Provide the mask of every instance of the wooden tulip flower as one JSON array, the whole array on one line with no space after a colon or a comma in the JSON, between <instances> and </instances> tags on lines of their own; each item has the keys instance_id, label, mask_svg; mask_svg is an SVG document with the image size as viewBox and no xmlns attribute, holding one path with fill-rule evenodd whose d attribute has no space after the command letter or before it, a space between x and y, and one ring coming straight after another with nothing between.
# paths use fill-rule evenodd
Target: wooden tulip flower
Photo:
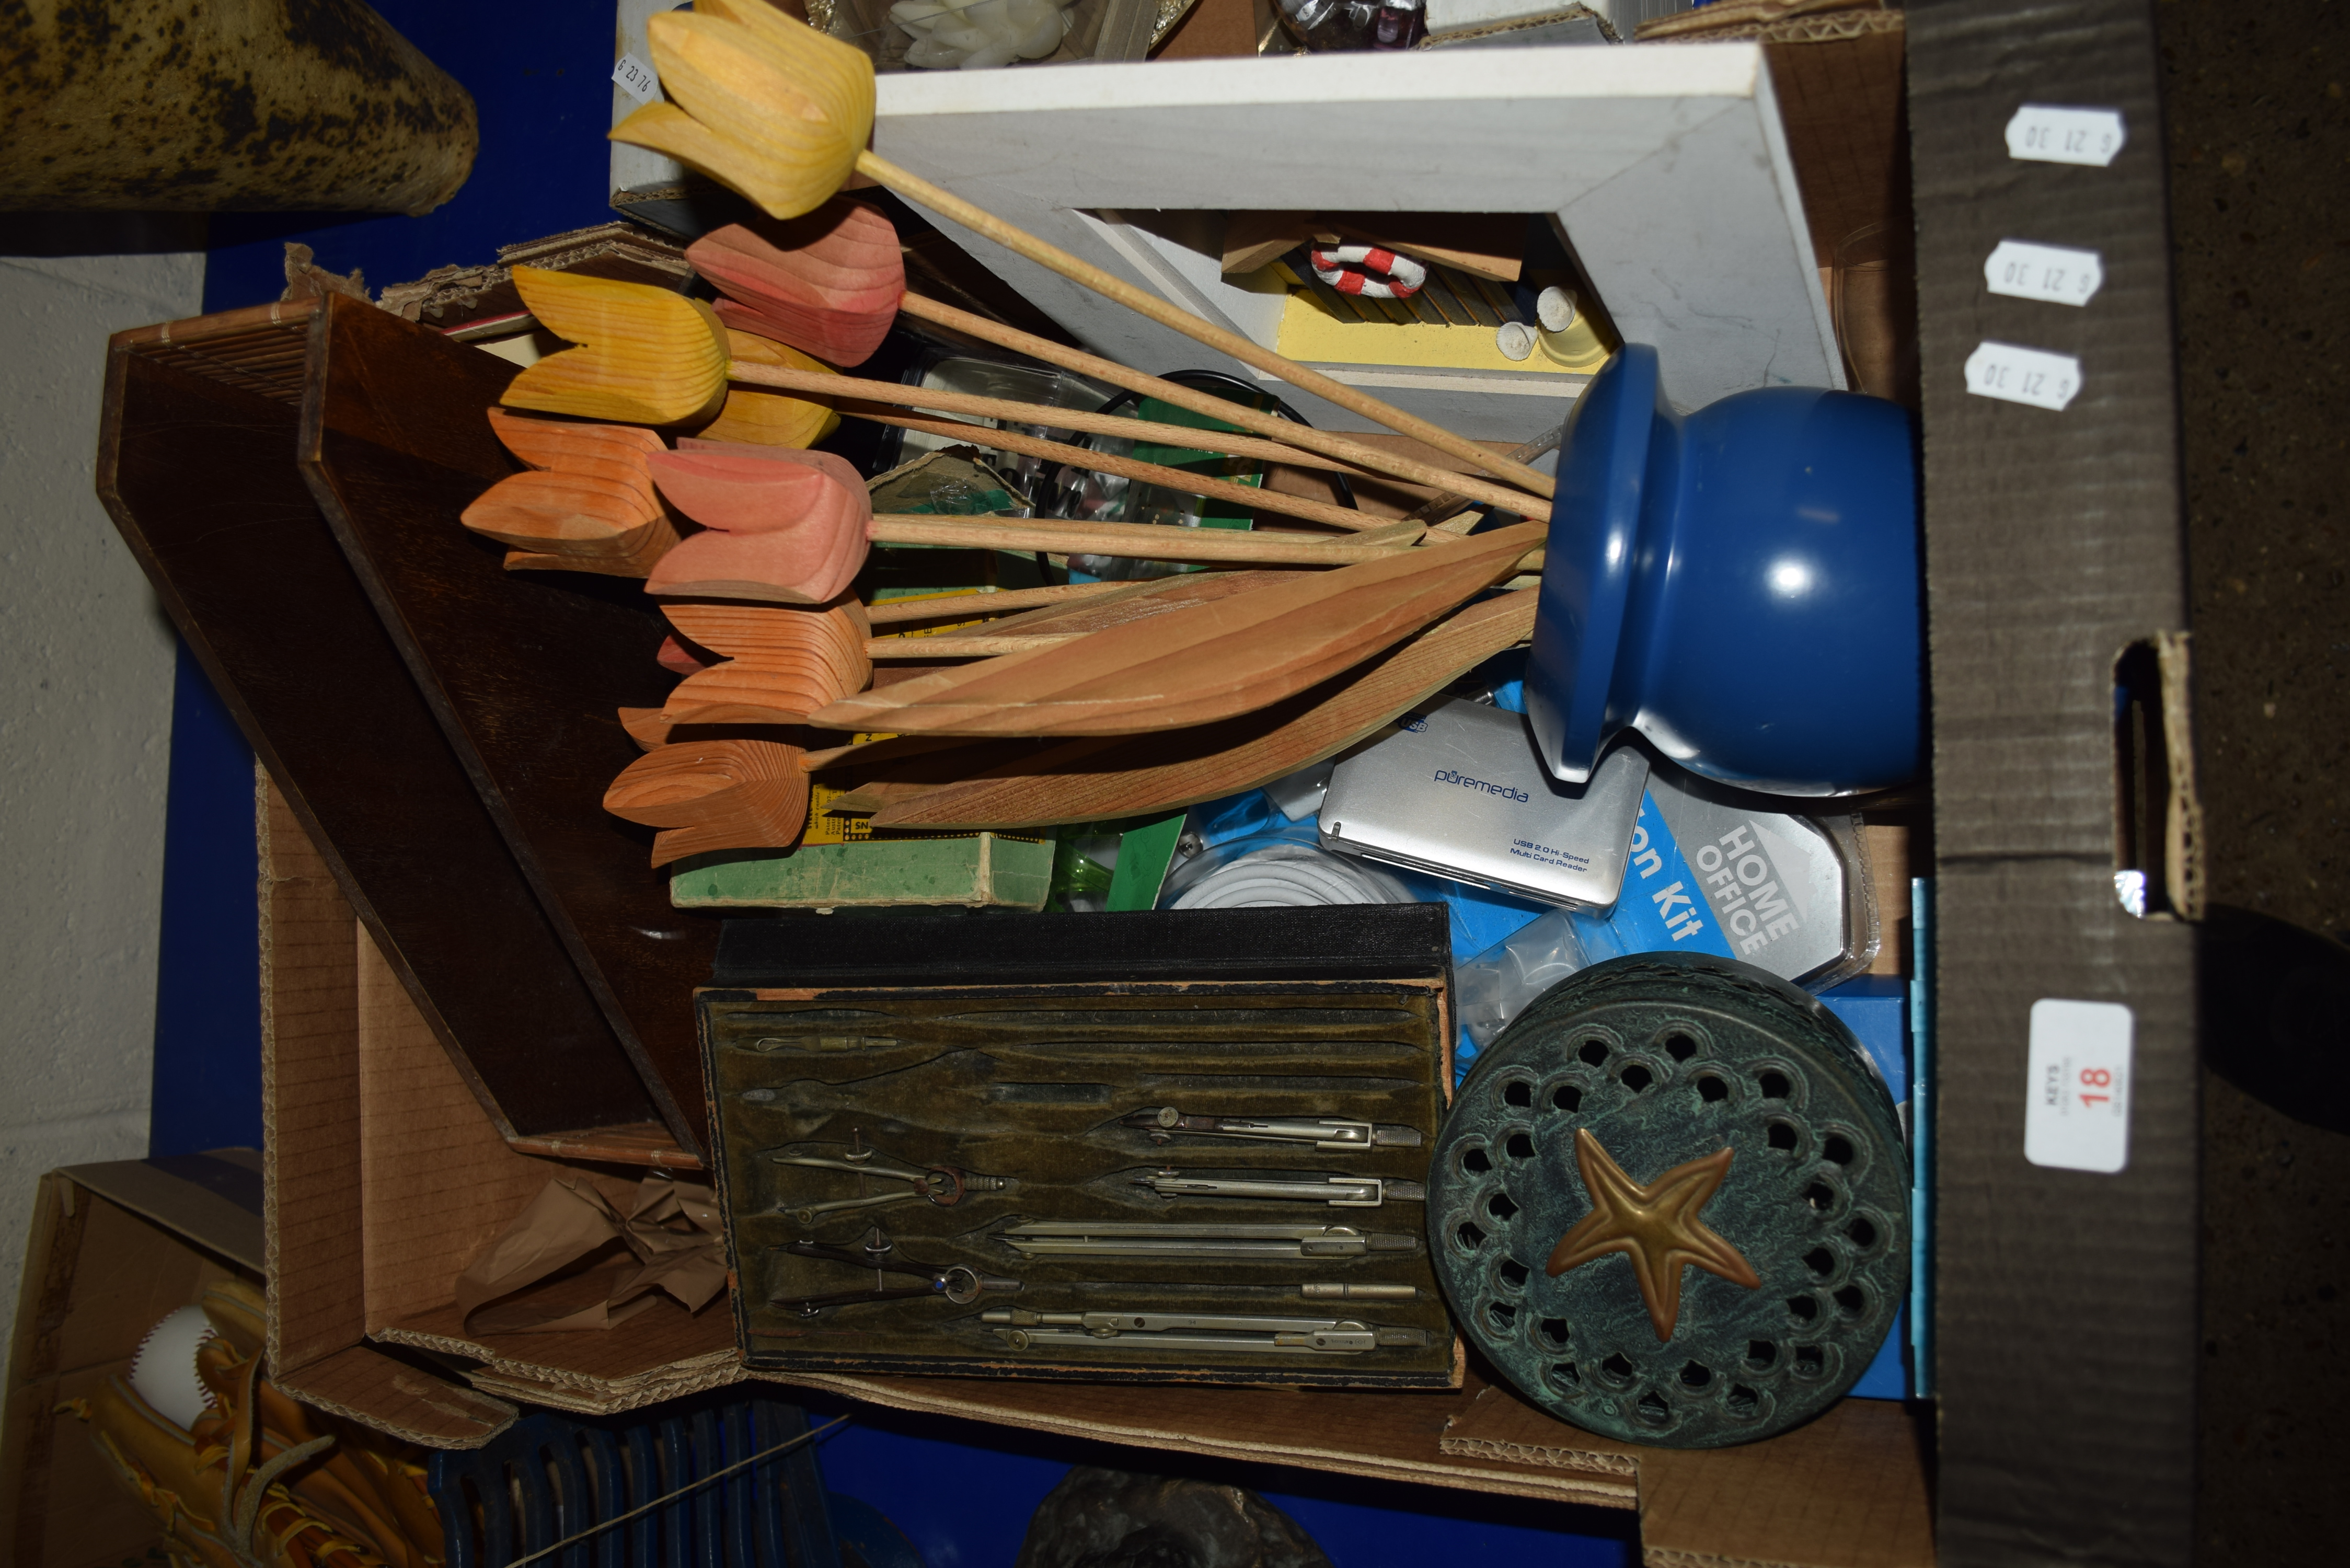
<instances>
[{"instance_id":1,"label":"wooden tulip flower","mask_svg":"<svg viewBox=\"0 0 2350 1568\"><path fill-rule=\"evenodd\" d=\"M663 288L517 265L512 277L525 304L544 327L576 345L524 369L500 398L506 406L647 425L666 425L712 418L722 402L730 355L724 329L708 306Z\"/></svg>"},{"instance_id":2,"label":"wooden tulip flower","mask_svg":"<svg viewBox=\"0 0 2350 1568\"><path fill-rule=\"evenodd\" d=\"M796 218L829 200L852 172L869 133L876 102L872 62L860 50L816 32L758 0L697 0L693 12L660 12L649 22L648 36L667 101L645 105L613 132L617 139L652 148L723 181L776 218Z\"/></svg>"},{"instance_id":3,"label":"wooden tulip flower","mask_svg":"<svg viewBox=\"0 0 2350 1568\"><path fill-rule=\"evenodd\" d=\"M862 203L837 200L798 219L761 227L730 224L700 238L685 251L688 262L727 296L714 306L721 322L791 346L837 366L856 366L870 357L892 326L906 286L897 231L885 216Z\"/></svg>"},{"instance_id":4,"label":"wooden tulip flower","mask_svg":"<svg viewBox=\"0 0 2350 1568\"><path fill-rule=\"evenodd\" d=\"M827 404L801 398L731 388L718 419L699 432L702 439L748 444L810 448L839 428L840 414ZM729 373L746 369L788 373L817 387L838 374L828 366L784 343L731 327L726 334L733 359Z\"/></svg>"},{"instance_id":5,"label":"wooden tulip flower","mask_svg":"<svg viewBox=\"0 0 2350 1568\"><path fill-rule=\"evenodd\" d=\"M642 578L678 540L678 531L650 480L649 459L664 450L658 437L639 427L569 423L520 417L492 409L489 421L503 443L532 470L499 482L463 512L465 526L510 546L505 569L559 569Z\"/></svg>"},{"instance_id":6,"label":"wooden tulip flower","mask_svg":"<svg viewBox=\"0 0 2350 1568\"><path fill-rule=\"evenodd\" d=\"M1024 232L864 149L872 130L875 96L871 60L861 51L821 35L756 0L698 0L695 14L665 13L648 23L648 39L670 102L647 105L611 130L611 138L662 151L736 189L775 218L793 219L814 210L835 192L853 171L1094 292L1306 391L1455 456L1545 498L1555 491L1551 478L1274 352Z\"/></svg>"},{"instance_id":7,"label":"wooden tulip flower","mask_svg":"<svg viewBox=\"0 0 2350 1568\"><path fill-rule=\"evenodd\" d=\"M719 663L695 667L672 691L657 717L660 725L798 724L811 712L863 690L872 676L865 644L871 631L861 603L850 597L823 608L771 604L667 601L662 609L681 636L723 658Z\"/></svg>"},{"instance_id":8,"label":"wooden tulip flower","mask_svg":"<svg viewBox=\"0 0 2350 1568\"><path fill-rule=\"evenodd\" d=\"M712 422L704 435L777 446L809 444L829 431L840 416L824 399L849 398L1109 434L1353 472L1385 472L1419 483L1456 483L1462 491L1533 515L1547 513L1541 504L1399 457L1120 369L1120 375L1183 407L1201 401L1229 419L1313 445L1326 455L1315 458L1280 443L1192 429L847 378L787 345L745 331L719 328L726 353L712 358L707 309L653 286L545 273L564 279L556 315L583 343L529 368L503 396L507 404L636 423L683 422L682 409ZM986 439L992 444L1341 527L1366 528L1378 521L1341 508L1264 491L1240 493L1220 481L999 431ZM728 379L810 395L796 399L727 389ZM867 418L932 428L860 406ZM556 365L565 369L557 385L533 378ZM985 338L997 330L992 324L972 334Z\"/></svg>"},{"instance_id":9,"label":"wooden tulip flower","mask_svg":"<svg viewBox=\"0 0 2350 1568\"><path fill-rule=\"evenodd\" d=\"M653 482L671 504L704 527L665 555L647 580L646 591L657 595L743 598L801 605L825 605L845 592L865 560L871 512L868 493L855 469L836 455L781 448L695 444L685 450L660 454L650 460Z\"/></svg>"},{"instance_id":10,"label":"wooden tulip flower","mask_svg":"<svg viewBox=\"0 0 2350 1568\"><path fill-rule=\"evenodd\" d=\"M627 820L666 830L657 834L650 863L658 867L688 856L720 850L787 847L796 840L805 824L808 795L808 777L799 765L801 749L776 741L731 739L660 746L629 765L606 791L604 809Z\"/></svg>"}]
</instances>

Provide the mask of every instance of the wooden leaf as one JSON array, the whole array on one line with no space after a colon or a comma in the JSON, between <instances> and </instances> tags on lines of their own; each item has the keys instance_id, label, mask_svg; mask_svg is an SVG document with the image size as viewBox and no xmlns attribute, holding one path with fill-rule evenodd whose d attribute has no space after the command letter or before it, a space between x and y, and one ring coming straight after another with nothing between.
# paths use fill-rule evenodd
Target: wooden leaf
<instances>
[{"instance_id":1,"label":"wooden leaf","mask_svg":"<svg viewBox=\"0 0 2350 1568\"><path fill-rule=\"evenodd\" d=\"M545 328L577 345L527 366L510 384L499 400L508 406L643 425L661 425L710 418L723 403L729 355L724 332L708 306L659 286L516 265L512 277L525 305Z\"/></svg>"},{"instance_id":2,"label":"wooden leaf","mask_svg":"<svg viewBox=\"0 0 2350 1568\"><path fill-rule=\"evenodd\" d=\"M868 656L884 659L939 658L1013 652L1035 639L1084 634L1249 591L1282 578L1285 574L1270 571L1196 573L1132 583L1097 585L1107 591L1052 604L971 630L880 638L868 642ZM968 596L973 611L983 610L989 596Z\"/></svg>"},{"instance_id":3,"label":"wooden leaf","mask_svg":"<svg viewBox=\"0 0 2350 1568\"><path fill-rule=\"evenodd\" d=\"M650 459L655 483L665 497L707 530L684 541L662 558L647 583L647 592L664 595L747 598L791 604L827 604L846 590L865 560L870 501L857 472L837 456L778 447L718 447L691 442L686 449Z\"/></svg>"},{"instance_id":4,"label":"wooden leaf","mask_svg":"<svg viewBox=\"0 0 2350 1568\"><path fill-rule=\"evenodd\" d=\"M728 296L716 312L723 322L779 340L837 366L861 365L879 345L894 322L906 283L898 235L887 217L865 203L837 199L798 219L750 225L730 224L704 235L686 250L688 263Z\"/></svg>"},{"instance_id":5,"label":"wooden leaf","mask_svg":"<svg viewBox=\"0 0 2350 1568\"><path fill-rule=\"evenodd\" d=\"M828 771L824 783L845 792L827 804L827 815L869 815L889 806L985 774L1001 772L1020 773L1035 767L1045 757L1084 746L1102 747L1128 743L1115 739L1093 739L1074 742L1019 739L964 741L925 753L878 750L851 765Z\"/></svg>"},{"instance_id":6,"label":"wooden leaf","mask_svg":"<svg viewBox=\"0 0 2350 1568\"><path fill-rule=\"evenodd\" d=\"M823 728L918 733L1068 735L1136 733L1211 722L1254 711L1305 690L1403 639L1512 572L1521 556L1543 538L1542 524L1521 524L1438 548L1419 549L1309 576L1301 575L1173 614L1096 632L1076 642L1000 658L851 697L809 716Z\"/></svg>"},{"instance_id":7,"label":"wooden leaf","mask_svg":"<svg viewBox=\"0 0 2350 1568\"><path fill-rule=\"evenodd\" d=\"M871 763L843 760L849 777L868 767L876 781L874 826L906 828L1000 828L1098 820L1172 809L1256 788L1345 751L1490 657L1530 637L1538 603L1535 593L1515 592L1466 607L1372 661L1271 707L1232 720L1184 731L1128 739L1078 742L922 792L909 786L941 771L956 752L935 753L930 769L893 768L887 753Z\"/></svg>"},{"instance_id":8,"label":"wooden leaf","mask_svg":"<svg viewBox=\"0 0 2350 1568\"><path fill-rule=\"evenodd\" d=\"M798 766L800 748L772 741L729 739L664 745L629 764L605 793L604 808L623 819L670 830L658 834L651 863L657 867L683 857L720 849L786 847L795 841L805 823L808 794L807 775Z\"/></svg>"},{"instance_id":9,"label":"wooden leaf","mask_svg":"<svg viewBox=\"0 0 2350 1568\"><path fill-rule=\"evenodd\" d=\"M962 619L975 616L1006 615L1041 606L1127 590L1131 585L1112 581L1066 584L1031 589L962 592L879 602L867 606L868 618L874 625L934 619Z\"/></svg>"},{"instance_id":10,"label":"wooden leaf","mask_svg":"<svg viewBox=\"0 0 2350 1568\"><path fill-rule=\"evenodd\" d=\"M764 604L665 602L662 609L681 633L694 642L725 657L725 661L690 673L669 696L660 717L669 724L752 723L801 723L807 713L865 688L872 674L863 646L869 628L861 605L852 598L822 609Z\"/></svg>"},{"instance_id":11,"label":"wooden leaf","mask_svg":"<svg viewBox=\"0 0 2350 1568\"><path fill-rule=\"evenodd\" d=\"M874 758L916 755L972 743L960 737L942 735L899 735L891 734L806 753L802 759L803 771L814 773L849 765L855 758L857 767Z\"/></svg>"}]
</instances>

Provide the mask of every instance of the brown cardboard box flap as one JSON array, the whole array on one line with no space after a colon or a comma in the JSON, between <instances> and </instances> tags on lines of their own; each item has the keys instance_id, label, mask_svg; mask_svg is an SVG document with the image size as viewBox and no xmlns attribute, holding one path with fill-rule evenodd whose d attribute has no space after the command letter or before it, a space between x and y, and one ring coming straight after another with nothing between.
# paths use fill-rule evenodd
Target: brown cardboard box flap
<instances>
[{"instance_id":1,"label":"brown cardboard box flap","mask_svg":"<svg viewBox=\"0 0 2350 1568\"><path fill-rule=\"evenodd\" d=\"M483 1446L514 1421L519 1413L514 1405L421 1371L367 1346L353 1346L310 1364L296 1374L274 1379L284 1391L315 1407L434 1449L470 1449Z\"/></svg>"},{"instance_id":2,"label":"brown cardboard box flap","mask_svg":"<svg viewBox=\"0 0 2350 1568\"><path fill-rule=\"evenodd\" d=\"M1648 1565L1771 1565L1779 1568L1930 1568L1935 1559L1919 1433L1905 1407L1893 1402L1846 1399L1813 1423L1765 1443L1712 1451L1670 1450L1617 1442L1556 1421L1471 1372L1459 1393L1298 1392L1180 1386L1127 1387L962 1379L795 1375L776 1379L899 1410L996 1423L1064 1436L1240 1460L1329 1469L1362 1478L1640 1510L1644 1562Z\"/></svg>"},{"instance_id":3,"label":"brown cardboard box flap","mask_svg":"<svg viewBox=\"0 0 2350 1568\"><path fill-rule=\"evenodd\" d=\"M468 1374L478 1387L493 1387L519 1383L542 1391L518 1396L578 1412L610 1413L731 1383L741 1377L731 1314L717 1302L692 1314L665 1297L611 1331L470 1334L454 1303L405 1317L372 1333L378 1342L412 1346L480 1361L484 1370Z\"/></svg>"},{"instance_id":4,"label":"brown cardboard box flap","mask_svg":"<svg viewBox=\"0 0 2350 1568\"><path fill-rule=\"evenodd\" d=\"M1715 1450L1667 1449L1621 1443L1556 1421L1500 1387L1487 1387L1450 1424L1440 1445L1446 1455L1532 1463L1582 1474L1599 1469L1638 1476L1644 1561L1651 1568L1672 1564L1851 1564L1855 1568L1923 1568L1935 1563L1931 1514L1926 1490L1923 1442L1915 1420L1898 1402L1844 1399L1816 1420L1766 1442Z\"/></svg>"},{"instance_id":5,"label":"brown cardboard box flap","mask_svg":"<svg viewBox=\"0 0 2350 1568\"><path fill-rule=\"evenodd\" d=\"M1448 1428L1488 1390L1472 1371L1459 1392L1327 1391L1222 1388L1180 1385L1121 1386L816 1374L777 1376L773 1380L824 1390L889 1408L994 1423L1063 1436L1245 1461L1299 1466L1359 1477L1624 1508L1636 1502L1634 1475L1624 1468L1535 1467L1476 1453L1451 1454L1440 1446Z\"/></svg>"},{"instance_id":6,"label":"brown cardboard box flap","mask_svg":"<svg viewBox=\"0 0 2350 1568\"><path fill-rule=\"evenodd\" d=\"M259 1274L265 1268L263 1210L262 1155L256 1150L234 1148L143 1160L104 1162L66 1168L56 1173Z\"/></svg>"}]
</instances>

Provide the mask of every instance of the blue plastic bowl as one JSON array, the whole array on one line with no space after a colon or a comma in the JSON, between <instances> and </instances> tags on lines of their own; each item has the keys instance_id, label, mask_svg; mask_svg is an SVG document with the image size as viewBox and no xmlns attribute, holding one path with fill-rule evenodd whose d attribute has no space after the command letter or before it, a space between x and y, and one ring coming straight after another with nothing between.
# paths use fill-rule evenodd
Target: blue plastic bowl
<instances>
[{"instance_id":1,"label":"blue plastic bowl","mask_svg":"<svg viewBox=\"0 0 2350 1568\"><path fill-rule=\"evenodd\" d=\"M1585 782L1610 738L1629 726L1680 766L1725 784L1783 794L1822 796L1876 790L1911 781L1923 768L1923 644L1913 422L1905 409L1879 399L1814 389L1773 388L1737 393L1684 417L1663 401L1655 349L1636 344L1612 358L1578 400L1565 429L1538 615L1525 682L1526 707L1544 762L1562 781Z\"/></svg>"}]
</instances>

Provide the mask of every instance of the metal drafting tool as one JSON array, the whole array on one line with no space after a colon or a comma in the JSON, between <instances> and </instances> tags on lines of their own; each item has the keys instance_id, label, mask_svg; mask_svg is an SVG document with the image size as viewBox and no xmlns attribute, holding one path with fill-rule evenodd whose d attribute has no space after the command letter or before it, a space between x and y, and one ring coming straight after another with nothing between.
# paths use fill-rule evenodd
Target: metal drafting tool
<instances>
[{"instance_id":1,"label":"metal drafting tool","mask_svg":"<svg viewBox=\"0 0 2350 1568\"><path fill-rule=\"evenodd\" d=\"M1168 1198L1198 1197L1255 1199L1323 1203L1334 1207L1377 1208L1390 1199L1401 1201L1423 1201L1426 1192L1421 1183L1379 1178L1278 1172L1249 1177L1189 1177L1171 1168L1134 1176L1132 1181Z\"/></svg>"},{"instance_id":2,"label":"metal drafting tool","mask_svg":"<svg viewBox=\"0 0 2350 1568\"><path fill-rule=\"evenodd\" d=\"M1253 1117L1187 1115L1173 1106L1140 1109L1120 1119L1122 1125L1149 1130L1153 1143L1164 1144L1179 1134L1310 1145L1323 1151L1361 1150L1375 1147L1418 1147L1422 1143L1422 1134L1413 1127L1339 1117Z\"/></svg>"},{"instance_id":3,"label":"metal drafting tool","mask_svg":"<svg viewBox=\"0 0 2350 1568\"><path fill-rule=\"evenodd\" d=\"M1425 1347L1430 1339L1425 1329L1384 1327L1346 1318L1109 1311L1040 1313L1016 1307L983 1311L981 1321L993 1327L1011 1349L1021 1350L1048 1346L1102 1347L1131 1335L1145 1338L1150 1350L1178 1349L1267 1354L1355 1354L1391 1347Z\"/></svg>"},{"instance_id":4,"label":"metal drafting tool","mask_svg":"<svg viewBox=\"0 0 2350 1568\"><path fill-rule=\"evenodd\" d=\"M1347 1226L1067 1221L1038 1221L1014 1227L998 1233L999 1239L1028 1257L1182 1257L1256 1260L1356 1258L1377 1253L1410 1254L1419 1251L1419 1239L1412 1233L1362 1232Z\"/></svg>"},{"instance_id":5,"label":"metal drafting tool","mask_svg":"<svg viewBox=\"0 0 2350 1568\"><path fill-rule=\"evenodd\" d=\"M1310 1282L1300 1285L1301 1297L1311 1300L1361 1300L1411 1301L1419 1299L1419 1293L1417 1287L1409 1284L1343 1282Z\"/></svg>"},{"instance_id":6,"label":"metal drafting tool","mask_svg":"<svg viewBox=\"0 0 2350 1568\"><path fill-rule=\"evenodd\" d=\"M775 1164L798 1168L838 1171L908 1183L906 1189L789 1208L785 1210L803 1224L814 1224L831 1214L922 1200L941 1207L951 1207L971 1193L1011 1192L1018 1188L1017 1179L984 1175L949 1166L918 1167L864 1146L859 1129L851 1145L798 1145L765 1157Z\"/></svg>"},{"instance_id":7,"label":"metal drafting tool","mask_svg":"<svg viewBox=\"0 0 2350 1568\"><path fill-rule=\"evenodd\" d=\"M940 1295L959 1305L967 1305L987 1293L1015 1293L1023 1287L1020 1281L987 1275L963 1265L937 1268L898 1259L894 1240L876 1225L855 1249L802 1240L775 1249L795 1256L827 1261L873 1271L874 1283L870 1289L804 1296L778 1295L770 1297L771 1303L810 1317L828 1307ZM925 1281L918 1286L891 1287L884 1281L884 1274L912 1275Z\"/></svg>"}]
</instances>

